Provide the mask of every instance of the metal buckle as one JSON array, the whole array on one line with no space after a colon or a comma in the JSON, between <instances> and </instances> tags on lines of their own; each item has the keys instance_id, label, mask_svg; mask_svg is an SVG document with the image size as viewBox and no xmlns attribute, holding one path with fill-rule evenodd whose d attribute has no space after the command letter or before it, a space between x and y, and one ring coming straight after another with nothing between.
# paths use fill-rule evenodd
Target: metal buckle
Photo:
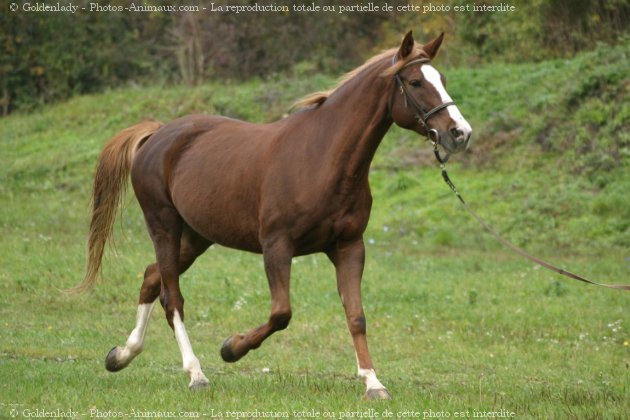
<instances>
[{"instance_id":1,"label":"metal buckle","mask_svg":"<svg viewBox=\"0 0 630 420\"><path fill-rule=\"evenodd\" d=\"M440 143L440 139L439 132L435 129L430 129L429 131L428 129L427 135L431 142L433 143L434 147L438 147L436 146Z\"/></svg>"},{"instance_id":2,"label":"metal buckle","mask_svg":"<svg viewBox=\"0 0 630 420\"><path fill-rule=\"evenodd\" d=\"M438 131L434 129L430 129L427 133L428 137L431 142L433 146L433 151L436 158L439 163L443 166L449 159L451 154L447 153L443 158L441 155L438 146L440 143L440 136Z\"/></svg>"}]
</instances>

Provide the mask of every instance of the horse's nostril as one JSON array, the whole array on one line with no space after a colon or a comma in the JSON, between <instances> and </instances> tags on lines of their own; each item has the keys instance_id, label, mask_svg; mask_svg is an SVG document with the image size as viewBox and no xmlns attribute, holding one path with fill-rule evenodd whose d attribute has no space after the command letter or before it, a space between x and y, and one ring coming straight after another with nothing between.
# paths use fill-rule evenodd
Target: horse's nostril
<instances>
[{"instance_id":1,"label":"horse's nostril","mask_svg":"<svg viewBox=\"0 0 630 420\"><path fill-rule=\"evenodd\" d=\"M453 138L454 139L458 141L463 141L464 139L464 134L463 130L462 130L457 127L454 127L450 129L450 133Z\"/></svg>"}]
</instances>

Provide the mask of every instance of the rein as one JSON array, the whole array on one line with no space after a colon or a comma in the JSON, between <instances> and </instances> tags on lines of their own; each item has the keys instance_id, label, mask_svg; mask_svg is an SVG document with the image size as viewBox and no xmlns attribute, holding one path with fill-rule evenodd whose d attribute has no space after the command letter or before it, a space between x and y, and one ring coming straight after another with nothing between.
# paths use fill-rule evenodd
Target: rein
<instances>
[{"instance_id":1,"label":"rein","mask_svg":"<svg viewBox=\"0 0 630 420\"><path fill-rule=\"evenodd\" d=\"M440 164L442 178L456 196L467 212L490 234L501 243L508 248L519 255L537 264L566 277L586 283L597 286L613 289L630 291L630 285L610 284L604 284L593 281L581 276L558 267L540 258L533 256L521 248L515 245L500 235L485 221L475 212L467 204L451 180L446 170L445 163L441 159L437 148L438 144L432 140L435 155Z\"/></svg>"}]
</instances>

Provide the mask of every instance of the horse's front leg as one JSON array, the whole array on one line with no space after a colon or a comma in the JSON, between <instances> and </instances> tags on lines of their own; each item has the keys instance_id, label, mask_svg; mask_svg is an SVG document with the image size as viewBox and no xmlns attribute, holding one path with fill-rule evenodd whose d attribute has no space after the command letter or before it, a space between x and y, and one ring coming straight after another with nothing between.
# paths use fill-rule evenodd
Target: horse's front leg
<instances>
[{"instance_id":1,"label":"horse's front leg","mask_svg":"<svg viewBox=\"0 0 630 420\"><path fill-rule=\"evenodd\" d=\"M390 399L389 393L376 376L368 349L366 334L366 322L361 299L361 280L363 272L365 257L363 238L353 241L338 241L334 249L327 253L336 268L337 281L339 294L346 313L348 325L354 344L358 366L358 376L364 381L366 388L365 399Z\"/></svg>"}]
</instances>

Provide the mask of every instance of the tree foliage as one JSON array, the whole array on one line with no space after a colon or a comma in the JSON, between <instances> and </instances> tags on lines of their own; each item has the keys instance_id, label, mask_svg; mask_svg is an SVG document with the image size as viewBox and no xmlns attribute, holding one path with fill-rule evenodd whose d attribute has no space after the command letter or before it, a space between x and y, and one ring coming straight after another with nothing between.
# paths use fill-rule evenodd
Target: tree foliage
<instances>
[{"instance_id":1,"label":"tree foliage","mask_svg":"<svg viewBox=\"0 0 630 420\"><path fill-rule=\"evenodd\" d=\"M168 24L168 17L156 16L140 16L132 14L54 13L18 13L8 14L0 13L0 93L3 97L4 113L15 108L31 108L39 104L67 98L75 94L95 92L109 86L115 86L123 82L156 75L159 65L154 60L156 50L152 41L159 39L162 28Z\"/></svg>"},{"instance_id":2,"label":"tree foliage","mask_svg":"<svg viewBox=\"0 0 630 420\"><path fill-rule=\"evenodd\" d=\"M580 51L593 48L597 42L616 43L622 36L627 35L630 24L630 0L524 0L514 3L518 9L514 12L504 14L494 13L467 13L459 15L455 29L459 44L468 49L462 56L464 62L475 62L481 60L496 59L511 62L533 61L551 58L571 56ZM460 5L467 2L463 0L459 0Z\"/></svg>"},{"instance_id":3,"label":"tree foliage","mask_svg":"<svg viewBox=\"0 0 630 420\"><path fill-rule=\"evenodd\" d=\"M532 60L569 55L592 46L599 41L613 43L630 28L630 0L524 0L517 3L517 11L509 13L456 13L452 11L447 13L296 13L291 9L286 13L215 13L203 12L181 13L143 12L98 13L82 11L75 13L8 12L7 0L0 0L0 113L5 114L16 109L28 110L43 104L128 83L169 82L195 84L212 79L245 79L265 77L289 71L296 65L316 71L339 73L380 49L392 46L406 29L414 29L421 40L445 30L450 37L441 58L452 65L473 65L490 61L513 61ZM215 0L215 6L236 3L223 0ZM73 2L89 8L88 0ZM245 0L237 4L254 4L257 0ZM449 5L464 4L465 0L454 0ZM357 3L348 0L331 4ZM115 5L129 2L111 1ZM185 4L174 0L173 5ZM415 1L419 6L427 2ZM295 2L277 2L290 5Z\"/></svg>"}]
</instances>

